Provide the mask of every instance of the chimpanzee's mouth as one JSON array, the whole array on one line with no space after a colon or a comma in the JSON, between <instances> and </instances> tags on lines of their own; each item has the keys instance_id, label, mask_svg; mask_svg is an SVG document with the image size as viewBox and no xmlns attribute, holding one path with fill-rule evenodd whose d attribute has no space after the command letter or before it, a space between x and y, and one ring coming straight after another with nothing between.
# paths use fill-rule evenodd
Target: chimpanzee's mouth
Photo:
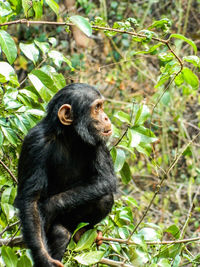
<instances>
[{"instance_id":1,"label":"chimpanzee's mouth","mask_svg":"<svg viewBox=\"0 0 200 267\"><path fill-rule=\"evenodd\" d=\"M101 133L105 136L110 136L112 133L112 129L110 128L108 129L103 129L105 130Z\"/></svg>"}]
</instances>

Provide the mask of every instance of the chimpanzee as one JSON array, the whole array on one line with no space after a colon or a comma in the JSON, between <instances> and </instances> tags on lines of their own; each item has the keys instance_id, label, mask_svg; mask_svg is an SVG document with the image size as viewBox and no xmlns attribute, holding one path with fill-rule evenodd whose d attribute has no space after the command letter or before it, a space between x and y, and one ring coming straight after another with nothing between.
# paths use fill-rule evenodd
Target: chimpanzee
<instances>
[{"instance_id":1,"label":"chimpanzee","mask_svg":"<svg viewBox=\"0 0 200 267\"><path fill-rule=\"evenodd\" d=\"M52 98L47 107L47 114L35 127L30 130L24 140L19 160L18 171L18 191L15 203L19 210L19 214L22 224L22 229L24 240L27 245L31 250L35 267L64 267L61 261L67 245L70 241L71 235L81 221L89 223L87 229L92 227L106 217L111 210L113 203L113 194L116 189L116 179L110 154L106 146L106 141L112 133L111 126L111 122L103 110L104 99L98 90L93 87L86 84L78 83L74 83L63 88Z\"/></svg>"}]
</instances>

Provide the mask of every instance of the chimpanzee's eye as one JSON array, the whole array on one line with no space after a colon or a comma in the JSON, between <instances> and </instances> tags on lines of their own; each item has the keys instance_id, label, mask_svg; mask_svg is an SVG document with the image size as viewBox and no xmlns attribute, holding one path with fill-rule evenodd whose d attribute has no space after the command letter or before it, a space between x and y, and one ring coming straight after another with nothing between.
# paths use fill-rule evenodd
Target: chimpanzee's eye
<instances>
[{"instance_id":1,"label":"chimpanzee's eye","mask_svg":"<svg viewBox=\"0 0 200 267\"><path fill-rule=\"evenodd\" d=\"M95 109L96 111L100 109L102 106L101 102L100 104L99 102L95 107Z\"/></svg>"}]
</instances>

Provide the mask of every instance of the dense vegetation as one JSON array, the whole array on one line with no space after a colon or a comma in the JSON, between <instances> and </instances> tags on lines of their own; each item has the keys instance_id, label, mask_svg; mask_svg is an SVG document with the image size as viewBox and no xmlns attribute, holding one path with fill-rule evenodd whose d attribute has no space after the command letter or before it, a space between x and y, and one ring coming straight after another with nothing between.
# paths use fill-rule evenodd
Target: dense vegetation
<instances>
[{"instance_id":1,"label":"dense vegetation","mask_svg":"<svg viewBox=\"0 0 200 267\"><path fill-rule=\"evenodd\" d=\"M85 233L76 245L72 240L64 258L65 266L174 266L200 266L199 246L200 242L200 149L199 141L200 129L200 106L199 82L200 60L198 56L200 48L200 21L199 17L200 1L191 0L159 1L155 0L143 1L104 1L76 0L76 8L69 9L68 1L54 0L4 0L0 2L0 190L1 203L0 224L0 266L15 267L32 267L30 252L23 245L16 209L13 205L17 186L17 165L21 144L25 135L43 116L48 102L59 89L72 82L84 82L96 86L106 98L106 111L112 120L114 132L109 144L118 178L118 190L113 211L97 228L103 231L104 243L97 249L95 244L96 230L91 230ZM72 24L77 26L88 38L80 34Z\"/></svg>"}]
</instances>

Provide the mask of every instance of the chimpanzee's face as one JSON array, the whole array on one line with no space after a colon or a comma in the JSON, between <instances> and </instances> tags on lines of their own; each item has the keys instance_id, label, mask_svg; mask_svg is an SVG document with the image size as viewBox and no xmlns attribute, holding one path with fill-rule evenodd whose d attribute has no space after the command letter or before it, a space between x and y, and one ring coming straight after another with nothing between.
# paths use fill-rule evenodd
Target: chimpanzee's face
<instances>
[{"instance_id":1,"label":"chimpanzee's face","mask_svg":"<svg viewBox=\"0 0 200 267\"><path fill-rule=\"evenodd\" d=\"M97 145L99 142L108 140L112 133L111 124L110 120L103 110L104 99L98 90L88 85L84 84L74 84L70 90L66 88L66 91L62 91L63 95L63 99L60 99L61 104L58 110L57 114L60 121L62 125L67 126L72 126L69 128L64 129L74 129L80 138L86 143L93 145Z\"/></svg>"},{"instance_id":2,"label":"chimpanzee's face","mask_svg":"<svg viewBox=\"0 0 200 267\"><path fill-rule=\"evenodd\" d=\"M96 99L91 105L91 111L90 115L92 119L92 122L93 126L96 130L96 134L101 138L104 140L106 140L111 136L112 132L111 124L110 120L104 111L104 99Z\"/></svg>"}]
</instances>

